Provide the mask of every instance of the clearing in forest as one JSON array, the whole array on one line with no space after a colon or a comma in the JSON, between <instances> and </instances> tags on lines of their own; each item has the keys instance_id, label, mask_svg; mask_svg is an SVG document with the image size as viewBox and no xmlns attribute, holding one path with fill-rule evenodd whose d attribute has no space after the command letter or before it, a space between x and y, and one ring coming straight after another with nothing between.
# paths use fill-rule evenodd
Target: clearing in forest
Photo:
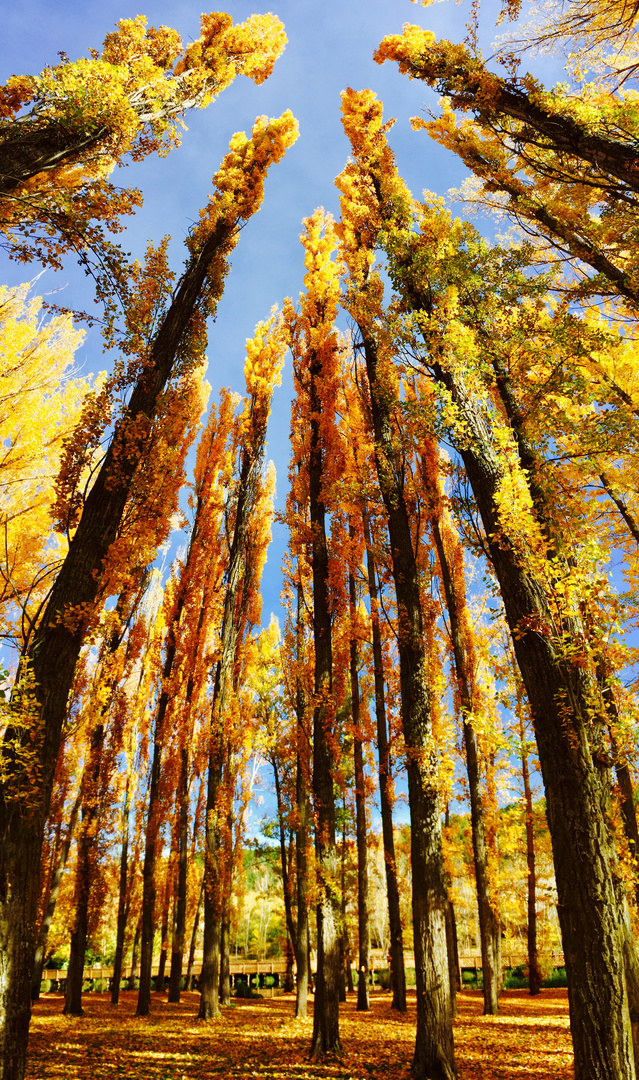
<instances>
[{"instance_id":1,"label":"clearing in forest","mask_svg":"<svg viewBox=\"0 0 639 1080\"><path fill-rule=\"evenodd\" d=\"M180 1005L170 1005L162 995L154 994L151 1017L135 1018L136 993L122 993L120 1006L113 1008L108 995L87 994L84 1001L86 1014L82 1019L62 1016L63 996L47 995L34 1005L27 1080L204 1080L263 1077L272 1080L371 1080L408 1080L415 1035L415 994L409 994L409 1011L404 1017L391 1012L387 995L372 996L370 1013L356 1013L356 994L340 1007L340 1026L343 1049L342 1062L318 1065L307 1061L313 1020L296 1021L293 1016L294 1000L292 994L264 1000L237 1000L216 1023L197 1021L199 995L186 992ZM554 989L532 998L524 991L506 991L502 997L499 1017L483 1017L480 991L460 993L454 1039L460 1080L573 1080L573 1065L566 990Z\"/></svg>"}]
</instances>

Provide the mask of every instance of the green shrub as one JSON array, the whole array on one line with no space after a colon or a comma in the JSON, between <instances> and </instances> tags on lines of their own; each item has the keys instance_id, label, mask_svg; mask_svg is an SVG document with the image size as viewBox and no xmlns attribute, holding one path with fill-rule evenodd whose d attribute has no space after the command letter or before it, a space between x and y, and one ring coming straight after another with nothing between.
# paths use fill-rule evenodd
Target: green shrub
<instances>
[{"instance_id":1,"label":"green shrub","mask_svg":"<svg viewBox=\"0 0 639 1080\"><path fill-rule=\"evenodd\" d=\"M503 985L504 989L524 989L529 987L529 982L527 976L519 969L516 968L511 970L507 970L504 978Z\"/></svg>"},{"instance_id":2,"label":"green shrub","mask_svg":"<svg viewBox=\"0 0 639 1080\"><path fill-rule=\"evenodd\" d=\"M407 988L414 988L416 985L416 970L408 967L405 971L405 980Z\"/></svg>"},{"instance_id":3,"label":"green shrub","mask_svg":"<svg viewBox=\"0 0 639 1080\"><path fill-rule=\"evenodd\" d=\"M50 993L52 986L52 980L48 979L44 979L41 981L40 992L43 993Z\"/></svg>"},{"instance_id":4,"label":"green shrub","mask_svg":"<svg viewBox=\"0 0 639 1080\"><path fill-rule=\"evenodd\" d=\"M554 968L547 978L543 980L542 987L551 988L562 988L567 987L567 983L565 967Z\"/></svg>"},{"instance_id":5,"label":"green shrub","mask_svg":"<svg viewBox=\"0 0 639 1080\"><path fill-rule=\"evenodd\" d=\"M268 974L264 976L263 982L263 986L268 988L274 987L275 983L275 976Z\"/></svg>"},{"instance_id":6,"label":"green shrub","mask_svg":"<svg viewBox=\"0 0 639 1080\"><path fill-rule=\"evenodd\" d=\"M94 979L92 988L93 992L100 993L104 993L108 991L109 987L109 979Z\"/></svg>"},{"instance_id":7,"label":"green shrub","mask_svg":"<svg viewBox=\"0 0 639 1080\"><path fill-rule=\"evenodd\" d=\"M374 973L375 982L384 990L388 990L390 987L390 971L387 967L386 969L377 969Z\"/></svg>"},{"instance_id":8,"label":"green shrub","mask_svg":"<svg viewBox=\"0 0 639 1080\"><path fill-rule=\"evenodd\" d=\"M257 991L255 985L250 982L241 981L241 982L236 983L235 990L235 995L237 998L248 999L257 999L262 997Z\"/></svg>"}]
</instances>

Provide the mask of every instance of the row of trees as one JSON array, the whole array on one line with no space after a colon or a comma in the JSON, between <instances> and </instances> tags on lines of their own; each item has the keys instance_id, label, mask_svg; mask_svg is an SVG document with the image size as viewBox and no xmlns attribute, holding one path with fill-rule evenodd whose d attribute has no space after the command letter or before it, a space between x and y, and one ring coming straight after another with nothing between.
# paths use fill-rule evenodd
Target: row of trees
<instances>
[{"instance_id":1,"label":"row of trees","mask_svg":"<svg viewBox=\"0 0 639 1080\"><path fill-rule=\"evenodd\" d=\"M633 788L634 698L618 679L634 656L618 630L635 626L636 528L633 230L635 195L632 99L600 78L577 97L543 91L532 79L492 75L473 50L440 42L414 26L383 42L377 55L446 92L451 106L425 127L463 158L480 180L473 199L512 214L535 238L500 248L448 213L439 199L416 202L398 174L381 106L371 91L344 91L342 112L352 157L338 178L340 221L318 210L304 222L305 280L299 306L287 300L248 344L243 402L223 393L201 436L192 491L190 539L160 599L148 587L148 569L168 534L201 408L205 319L214 312L238 229L259 206L266 170L296 137L293 117L257 121L251 139L236 135L188 244L187 268L173 289L163 243L132 267L100 230L114 220L116 194L102 177L124 152L140 157L175 140L174 115L209 98L238 67L261 81L284 41L273 16L234 29L226 16L209 16L199 42L183 52L174 34L127 21L106 41L104 54L5 86L6 234L18 253L54 260L70 245L94 261L108 342L121 346L112 374L89 390L73 382L58 401L70 416L53 490L37 492L58 521L58 539L39 550L6 524L6 627L21 649L2 743L0 981L3 998L3 1080L23 1077L39 903L45 920L77 828L74 911L65 1009L77 1013L101 841L120 833L116 996L132 900L129 843L142 863L139 1015L149 1013L154 939L161 911L162 950L171 942L171 996L179 996L196 850L203 850L201 1019L215 1017L227 993L232 885L255 753L271 758L280 813L282 871L287 929L297 967L297 1013L305 1015L309 970L309 910L317 908L317 965L312 1057L338 1053L346 903L337 813L350 775L354 789L358 895L358 1008L366 1009L370 927L367 827L373 770L379 783L394 1007L405 1010L404 935L392 815L394 771L402 764L408 781L417 1026L412 1072L418 1080L454 1078L454 913L442 835L444 809L451 796L456 721L467 780L486 1013L497 1011L501 979L497 822L498 755L519 753L526 820L530 983L539 990L529 719L546 794L578 1080L633 1080L639 1023L639 969L635 942L637 826ZM280 648L274 627L258 636L260 579L270 524L272 481L262 461L271 393L287 348L295 366L286 576L287 627ZM604 567L619 552L628 588L614 589ZM482 599L468 570L480 564L487 576ZM474 111L474 120L457 121L451 107ZM24 476L15 457L7 487ZM348 335L337 329L341 310L351 319ZM162 843L171 843L168 873L162 865ZM72 334L64 320L47 333ZM634 14L618 14L630 34ZM502 710L513 718L505 741Z\"/></svg>"}]
</instances>

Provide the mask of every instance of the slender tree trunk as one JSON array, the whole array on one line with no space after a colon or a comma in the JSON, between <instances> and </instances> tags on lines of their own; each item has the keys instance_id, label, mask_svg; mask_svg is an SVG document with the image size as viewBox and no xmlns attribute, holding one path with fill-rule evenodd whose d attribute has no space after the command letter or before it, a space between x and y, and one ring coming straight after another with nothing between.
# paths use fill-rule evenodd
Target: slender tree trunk
<instances>
[{"instance_id":1,"label":"slender tree trunk","mask_svg":"<svg viewBox=\"0 0 639 1080\"><path fill-rule=\"evenodd\" d=\"M136 927L133 943L132 950L130 973L128 981L128 986L129 990L135 990L136 971L138 967L139 948L142 929L142 916L140 913Z\"/></svg>"},{"instance_id":2,"label":"slender tree trunk","mask_svg":"<svg viewBox=\"0 0 639 1080\"><path fill-rule=\"evenodd\" d=\"M346 799L344 792L342 803L342 826L340 872L340 905L339 958L339 987L338 996L340 1002L346 1002L347 965L350 969L351 956L346 914L347 905L346 888L346 846L347 814Z\"/></svg>"},{"instance_id":3,"label":"slender tree trunk","mask_svg":"<svg viewBox=\"0 0 639 1080\"><path fill-rule=\"evenodd\" d=\"M391 1008L401 1012L406 1012L406 988L404 962L403 931L401 921L399 891L397 879L392 812L392 780L390 766L390 751L386 721L385 690L376 570L367 511L363 512L363 524L367 555L367 571L371 613L375 698L381 816L389 919L392 996Z\"/></svg>"},{"instance_id":4,"label":"slender tree trunk","mask_svg":"<svg viewBox=\"0 0 639 1080\"><path fill-rule=\"evenodd\" d=\"M411 819L412 900L417 992L417 1031L412 1073L415 1080L452 1080L456 1075L446 937L446 914L447 896L442 850L440 801L438 790L436 750L434 746L418 574L408 514L400 479L403 471L397 466L391 415L391 398L382 384L379 358L375 341L365 328L361 327L370 389L377 473L388 518L393 574L397 599L402 721L407 752L408 789Z\"/></svg>"},{"instance_id":5,"label":"slender tree trunk","mask_svg":"<svg viewBox=\"0 0 639 1080\"><path fill-rule=\"evenodd\" d=\"M352 569L349 573L349 608L351 624L350 657L350 677L352 709L354 769L356 804L356 826L358 869L358 985L357 1011L369 1010L368 984L370 947L370 925L368 901L368 867L367 820L363 750L363 739L360 702L359 677L359 650L356 629L357 605L355 578ZM355 532L351 524L349 532L352 543Z\"/></svg>"},{"instance_id":6,"label":"slender tree trunk","mask_svg":"<svg viewBox=\"0 0 639 1080\"><path fill-rule=\"evenodd\" d=\"M306 701L301 670L304 654L304 641L303 603L301 582L297 583L297 618L296 635L297 643L296 704L297 751L296 762L296 795L297 819L295 841L297 901L296 950L296 1017L304 1019L307 1015L307 1007L310 953L308 946L309 929L308 908L308 861L309 827L311 816L309 801L309 780L310 770L308 737L305 724L306 714Z\"/></svg>"},{"instance_id":7,"label":"slender tree trunk","mask_svg":"<svg viewBox=\"0 0 639 1080\"><path fill-rule=\"evenodd\" d=\"M127 896L128 872L128 855L130 828L130 789L131 777L129 769L127 776L122 814L122 843L120 859L120 865L116 938L116 946L111 991L111 1004L117 1005L119 1001L120 984L122 976L125 932L128 913Z\"/></svg>"},{"instance_id":8,"label":"slender tree trunk","mask_svg":"<svg viewBox=\"0 0 639 1080\"><path fill-rule=\"evenodd\" d=\"M92 731L88 762L83 774L82 793L82 824L78 842L78 851L76 871L75 912L71 940L71 946L65 993L65 1002L63 1011L65 1015L82 1016L82 984L88 933L89 902L94 870L93 859L96 841L97 821L100 808L98 800L100 775L105 732L103 723L98 723Z\"/></svg>"},{"instance_id":9,"label":"slender tree trunk","mask_svg":"<svg viewBox=\"0 0 639 1080\"><path fill-rule=\"evenodd\" d=\"M336 843L332 737L334 724L334 711L332 677L332 630L328 588L329 564L325 519L326 509L322 496L323 450L320 423L322 404L318 384L322 371L321 355L314 351L310 357L310 438L309 467L310 521L312 533L313 625L315 654L313 733L313 790L316 825L315 837L317 888L317 974L314 1004L314 1024L310 1058L317 1060L341 1051L339 1031L339 984L340 964L339 941L339 910L335 884L339 878L339 866Z\"/></svg>"},{"instance_id":10,"label":"slender tree trunk","mask_svg":"<svg viewBox=\"0 0 639 1080\"><path fill-rule=\"evenodd\" d=\"M541 988L542 976L539 964L537 940L536 883L536 867L534 837L534 823L532 797L525 737L523 709L523 703L518 700L520 747L524 793L528 879L527 900L528 920L527 929L529 991L531 996L538 995Z\"/></svg>"},{"instance_id":11,"label":"slender tree trunk","mask_svg":"<svg viewBox=\"0 0 639 1080\"><path fill-rule=\"evenodd\" d=\"M285 809L282 795L276 753L271 758L275 782L280 842L280 853L282 869L282 878L287 934L286 951L287 965L284 988L289 993L294 989L293 970L293 960L296 954L296 928L293 916L293 900L292 893L293 885L289 868L291 862L287 850L285 824Z\"/></svg>"},{"instance_id":12,"label":"slender tree trunk","mask_svg":"<svg viewBox=\"0 0 639 1080\"><path fill-rule=\"evenodd\" d=\"M231 911L231 888L227 887L225 891L221 929L220 966L220 1005L227 1006L231 1003L230 960L230 933ZM231 883L229 879L229 887Z\"/></svg>"},{"instance_id":13,"label":"slender tree trunk","mask_svg":"<svg viewBox=\"0 0 639 1080\"><path fill-rule=\"evenodd\" d=\"M82 796L81 785L73 805L65 838L60 849L57 864L51 878L47 907L43 915L36 948L32 981L32 1001L39 1000L43 966L46 954L46 945L51 924L55 911L60 888L62 882L80 808Z\"/></svg>"},{"instance_id":14,"label":"slender tree trunk","mask_svg":"<svg viewBox=\"0 0 639 1080\"><path fill-rule=\"evenodd\" d=\"M178 799L179 813L178 862L177 890L174 902L174 923L173 928L171 970L168 1002L176 1003L180 1001L186 921L187 886L188 870L188 820L189 798L189 750L185 745L181 751L181 763L179 795Z\"/></svg>"},{"instance_id":15,"label":"slender tree trunk","mask_svg":"<svg viewBox=\"0 0 639 1080\"><path fill-rule=\"evenodd\" d=\"M186 990L194 990L193 984L194 978L193 972L195 956L195 950L204 895L204 879L202 879L197 905L194 917L187 967L185 986Z\"/></svg>"},{"instance_id":16,"label":"slender tree trunk","mask_svg":"<svg viewBox=\"0 0 639 1080\"><path fill-rule=\"evenodd\" d=\"M170 876L167 871L167 879L165 883L164 899L162 915L161 932L161 947L156 985L156 992L164 993L166 988L166 979L165 974L168 949L169 916L170 912L171 897Z\"/></svg>"}]
</instances>

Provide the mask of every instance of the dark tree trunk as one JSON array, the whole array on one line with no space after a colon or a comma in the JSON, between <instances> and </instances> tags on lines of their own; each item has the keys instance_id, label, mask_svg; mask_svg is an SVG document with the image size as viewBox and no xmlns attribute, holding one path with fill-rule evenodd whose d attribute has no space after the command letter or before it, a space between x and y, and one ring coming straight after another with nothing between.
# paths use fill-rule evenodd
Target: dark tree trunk
<instances>
[{"instance_id":1,"label":"dark tree trunk","mask_svg":"<svg viewBox=\"0 0 639 1080\"><path fill-rule=\"evenodd\" d=\"M368 984L369 980L370 930L368 899L368 869L367 820L363 750L363 739L360 702L359 677L359 648L356 630L357 600L354 573L349 571L349 609L351 624L350 655L350 677L352 708L354 771L356 802L356 826L358 869L358 983L357 1011L369 1010ZM352 525L348 530L352 542L355 534Z\"/></svg>"},{"instance_id":2,"label":"dark tree trunk","mask_svg":"<svg viewBox=\"0 0 639 1080\"><path fill-rule=\"evenodd\" d=\"M158 969L158 974L156 980L156 992L164 993L166 988L166 978L165 974L168 949L169 918L170 912L171 896L170 879L167 873L167 880L165 884L164 901L163 905L161 929L161 946Z\"/></svg>"},{"instance_id":3,"label":"dark tree trunk","mask_svg":"<svg viewBox=\"0 0 639 1080\"><path fill-rule=\"evenodd\" d=\"M292 891L293 887L289 870L289 859L287 851L285 817L285 807L283 801L277 760L274 752L271 761L275 782L279 832L283 890L287 933L287 938L291 943L295 952L297 933L293 915Z\"/></svg>"},{"instance_id":4,"label":"dark tree trunk","mask_svg":"<svg viewBox=\"0 0 639 1080\"><path fill-rule=\"evenodd\" d=\"M298 580L297 589L297 614L296 637L297 666L296 681L296 725L297 745L296 768L296 797L297 817L295 841L297 902L296 947L296 1018L307 1017L307 1006L309 971L309 955L308 942L309 930L308 907L308 862L309 828L311 813L309 802L309 778L310 774L309 741L306 726L306 698L300 669L304 658L304 632L302 586Z\"/></svg>"},{"instance_id":5,"label":"dark tree trunk","mask_svg":"<svg viewBox=\"0 0 639 1080\"><path fill-rule=\"evenodd\" d=\"M40 995L40 989L48 935L55 911L60 888L62 882L80 808L82 796L82 786L80 789L73 805L65 838L60 849L56 867L52 875L47 906L42 919L36 948L32 981L32 1001L38 1000Z\"/></svg>"},{"instance_id":6,"label":"dark tree trunk","mask_svg":"<svg viewBox=\"0 0 639 1080\"><path fill-rule=\"evenodd\" d=\"M100 809L99 802L99 784L105 733L104 724L98 723L92 731L87 765L83 773L82 792L82 823L78 841L78 850L76 871L75 912L71 940L70 956L66 982L64 1015L82 1016L82 984L88 933L89 902L94 870L93 861L96 841L97 821Z\"/></svg>"},{"instance_id":7,"label":"dark tree trunk","mask_svg":"<svg viewBox=\"0 0 639 1080\"><path fill-rule=\"evenodd\" d=\"M220 987L219 994L221 1006L228 1006L231 1002L230 959L230 931L231 909L231 891L229 887L225 891L221 928L220 949Z\"/></svg>"},{"instance_id":8,"label":"dark tree trunk","mask_svg":"<svg viewBox=\"0 0 639 1080\"><path fill-rule=\"evenodd\" d=\"M449 979L450 987L451 1007L453 1016L457 1016L457 993L460 988L461 981L460 976L457 943L456 924L453 905L449 897L446 907L446 935Z\"/></svg>"},{"instance_id":9,"label":"dark tree trunk","mask_svg":"<svg viewBox=\"0 0 639 1080\"><path fill-rule=\"evenodd\" d=\"M189 752L187 746L181 749L181 763L179 795L178 799L179 815L177 892L174 901L174 916L170 983L168 1001L179 1004L182 984L182 975L186 922L187 885L188 869L188 821L189 799Z\"/></svg>"},{"instance_id":10,"label":"dark tree trunk","mask_svg":"<svg viewBox=\"0 0 639 1080\"><path fill-rule=\"evenodd\" d=\"M527 901L528 920L527 925L528 971L530 996L535 996L539 994L542 982L542 976L539 964L537 940L536 883L536 867L534 837L534 823L532 797L525 737L523 710L523 703L518 700L521 757L524 794L526 833L526 843L528 878Z\"/></svg>"},{"instance_id":11,"label":"dark tree trunk","mask_svg":"<svg viewBox=\"0 0 639 1080\"><path fill-rule=\"evenodd\" d=\"M194 989L193 985L195 977L193 973L196 943L204 895L204 879L202 879L197 905L194 918L187 967L185 983L185 989L190 990Z\"/></svg>"},{"instance_id":12,"label":"dark tree trunk","mask_svg":"<svg viewBox=\"0 0 639 1080\"><path fill-rule=\"evenodd\" d=\"M339 977L340 973L339 926L339 909L334 882L338 881L339 867L336 840L332 741L334 722L332 675L332 630L328 588L329 564L325 519L326 509L322 494L323 464L323 442L320 429L322 405L318 382L322 374L321 354L312 351L309 360L310 384L310 440L309 463L310 521L312 533L313 620L315 655L313 733L313 769L312 782L316 823L315 840L317 884L317 973L314 1006L314 1021L311 1056L315 1061L340 1051L339 1020Z\"/></svg>"},{"instance_id":13,"label":"dark tree trunk","mask_svg":"<svg viewBox=\"0 0 639 1080\"><path fill-rule=\"evenodd\" d=\"M403 473L396 460L391 414L392 399L383 383L376 343L361 325L371 397L377 474L388 518L393 574L397 599L402 722L406 746L411 832L413 923L417 989L417 1035L411 1075L417 1080L451 1080L456 1076L446 936L446 908L448 901L443 861L441 830L441 811L438 791L436 754L433 737L418 574L409 518L400 477Z\"/></svg>"},{"instance_id":14,"label":"dark tree trunk","mask_svg":"<svg viewBox=\"0 0 639 1080\"><path fill-rule=\"evenodd\" d=\"M129 990L135 990L136 971L138 967L139 948L142 929L142 918L141 913L136 926L133 943L132 950L130 973L128 980L128 986Z\"/></svg>"},{"instance_id":15,"label":"dark tree trunk","mask_svg":"<svg viewBox=\"0 0 639 1080\"><path fill-rule=\"evenodd\" d=\"M117 1005L119 1001L120 984L122 975L125 933L128 913L127 896L128 870L128 855L130 828L130 789L131 777L129 768L127 775L122 814L122 843L120 861L117 923L116 932L116 944L111 991L111 1004Z\"/></svg>"},{"instance_id":16,"label":"dark tree trunk","mask_svg":"<svg viewBox=\"0 0 639 1080\"><path fill-rule=\"evenodd\" d=\"M339 982L338 997L340 1002L346 1002L347 967L350 971L351 954L346 914L347 905L346 888L346 846L347 814L346 799L344 793L342 804L342 829L340 867L340 909L339 932Z\"/></svg>"},{"instance_id":17,"label":"dark tree trunk","mask_svg":"<svg viewBox=\"0 0 639 1080\"><path fill-rule=\"evenodd\" d=\"M406 988L404 962L403 935L401 921L399 891L397 879L392 812L392 780L390 766L390 751L387 728L385 702L385 685L379 612L379 602L375 563L367 512L363 512L363 524L367 555L367 571L371 613L376 719L382 828L389 918L392 997L391 1008L401 1012L406 1012Z\"/></svg>"}]
</instances>

